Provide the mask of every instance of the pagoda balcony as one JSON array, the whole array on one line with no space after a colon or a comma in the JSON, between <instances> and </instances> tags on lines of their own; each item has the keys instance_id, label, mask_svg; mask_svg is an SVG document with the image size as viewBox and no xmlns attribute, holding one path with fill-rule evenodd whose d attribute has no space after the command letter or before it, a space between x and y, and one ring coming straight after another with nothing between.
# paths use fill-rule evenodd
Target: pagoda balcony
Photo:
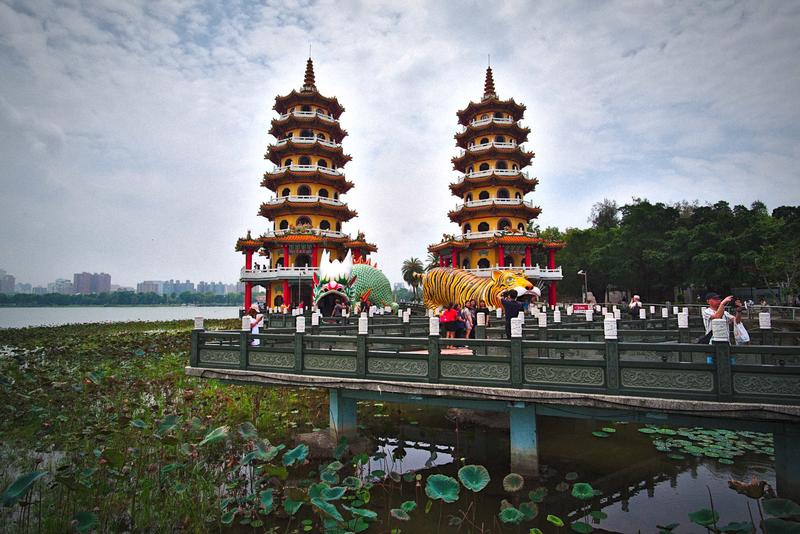
<instances>
[{"instance_id":1,"label":"pagoda balcony","mask_svg":"<svg viewBox=\"0 0 800 534\"><path fill-rule=\"evenodd\" d=\"M277 238L284 237L288 235L302 235L306 234L337 239L350 239L349 235L343 232L323 229L319 228L304 228L303 233L298 233L297 230L282 230L280 229L268 232L262 235L262 238L268 239L271 238Z\"/></svg>"},{"instance_id":2,"label":"pagoda balcony","mask_svg":"<svg viewBox=\"0 0 800 534\"><path fill-rule=\"evenodd\" d=\"M488 206L522 206L534 209L536 209L534 205L530 202L520 198L491 198L487 199L483 199L468 201L462 204L456 206L455 211L461 210L465 208L474 208Z\"/></svg>"},{"instance_id":3,"label":"pagoda balcony","mask_svg":"<svg viewBox=\"0 0 800 534\"><path fill-rule=\"evenodd\" d=\"M299 118L319 118L325 121L333 123L339 123L339 120L330 115L328 115L318 111L305 111L295 110L295 111L287 113L280 115L279 120L286 120L291 116Z\"/></svg>"},{"instance_id":4,"label":"pagoda balcony","mask_svg":"<svg viewBox=\"0 0 800 534\"><path fill-rule=\"evenodd\" d=\"M317 196L293 195L278 197L269 200L264 204L271 206L282 204L287 202L298 203L317 203L340 207L341 206L345 206L346 204L340 200L327 197Z\"/></svg>"},{"instance_id":5,"label":"pagoda balcony","mask_svg":"<svg viewBox=\"0 0 800 534\"><path fill-rule=\"evenodd\" d=\"M290 143L293 144L318 144L330 148L340 148L343 146L339 143L325 140L314 137L296 137L296 136L279 139L274 146L279 147Z\"/></svg>"},{"instance_id":6,"label":"pagoda balcony","mask_svg":"<svg viewBox=\"0 0 800 534\"><path fill-rule=\"evenodd\" d=\"M276 167L270 174L281 174L287 171L298 172L308 172L306 173L320 172L326 174L337 176L343 176L343 172L337 168L325 167L317 165L308 165L292 164L292 165Z\"/></svg>"},{"instance_id":7,"label":"pagoda balcony","mask_svg":"<svg viewBox=\"0 0 800 534\"><path fill-rule=\"evenodd\" d=\"M561 267L551 268L540 267L539 265L529 267L521 266L498 266L486 268L462 269L464 271L480 277L490 277L493 271L522 271L526 278L557 281L563 279Z\"/></svg>"},{"instance_id":8,"label":"pagoda balcony","mask_svg":"<svg viewBox=\"0 0 800 534\"><path fill-rule=\"evenodd\" d=\"M496 117L491 117L483 119L475 119L471 121L468 126L477 127L492 123L499 124L513 124L516 122L519 126L519 121L515 121L513 118L509 117L498 118Z\"/></svg>"},{"instance_id":9,"label":"pagoda balcony","mask_svg":"<svg viewBox=\"0 0 800 534\"><path fill-rule=\"evenodd\" d=\"M490 149L490 148L505 149L505 150L514 149L518 146L515 141L509 142L502 142L492 141L487 143L477 144L470 145L466 150L472 153ZM462 149L461 153L462 157L465 153Z\"/></svg>"},{"instance_id":10,"label":"pagoda balcony","mask_svg":"<svg viewBox=\"0 0 800 534\"><path fill-rule=\"evenodd\" d=\"M530 179L529 175L519 169L488 169L490 170L476 171L459 176L457 183L463 182L465 178L476 178L494 175L499 176L515 176L520 175L526 179Z\"/></svg>"},{"instance_id":11,"label":"pagoda balcony","mask_svg":"<svg viewBox=\"0 0 800 534\"><path fill-rule=\"evenodd\" d=\"M275 268L251 269L242 268L240 272L240 281L245 282L257 282L283 280L287 279L291 281L302 281L311 280L314 274L318 273L319 269L314 267L279 267Z\"/></svg>"}]
</instances>

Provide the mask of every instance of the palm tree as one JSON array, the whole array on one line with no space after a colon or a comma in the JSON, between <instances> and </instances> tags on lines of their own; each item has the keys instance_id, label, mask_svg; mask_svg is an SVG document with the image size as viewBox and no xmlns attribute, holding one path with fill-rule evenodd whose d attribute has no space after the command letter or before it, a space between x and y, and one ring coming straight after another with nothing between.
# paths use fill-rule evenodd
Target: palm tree
<instances>
[{"instance_id":1,"label":"palm tree","mask_svg":"<svg viewBox=\"0 0 800 534\"><path fill-rule=\"evenodd\" d=\"M414 299L417 300L417 287L419 286L421 279L414 275L421 274L425 271L422 263L418 258L412 257L403 262L401 270L403 279L407 284L411 286L414 293Z\"/></svg>"},{"instance_id":2,"label":"palm tree","mask_svg":"<svg viewBox=\"0 0 800 534\"><path fill-rule=\"evenodd\" d=\"M426 272L434 268L439 267L439 259L433 252L429 252L426 259L426 264L424 268Z\"/></svg>"}]
</instances>

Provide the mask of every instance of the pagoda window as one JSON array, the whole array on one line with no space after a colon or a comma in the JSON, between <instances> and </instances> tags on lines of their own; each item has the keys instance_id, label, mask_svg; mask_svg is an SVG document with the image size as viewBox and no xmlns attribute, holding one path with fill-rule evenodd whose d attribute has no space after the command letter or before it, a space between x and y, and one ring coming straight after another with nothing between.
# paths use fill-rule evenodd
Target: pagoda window
<instances>
[{"instance_id":1,"label":"pagoda window","mask_svg":"<svg viewBox=\"0 0 800 534\"><path fill-rule=\"evenodd\" d=\"M319 225L320 229L325 230L330 230L331 226L328 220L322 220Z\"/></svg>"},{"instance_id":2,"label":"pagoda window","mask_svg":"<svg viewBox=\"0 0 800 534\"><path fill-rule=\"evenodd\" d=\"M335 227L337 232L340 232L342 228L341 223L342 222L337 222Z\"/></svg>"},{"instance_id":3,"label":"pagoda window","mask_svg":"<svg viewBox=\"0 0 800 534\"><path fill-rule=\"evenodd\" d=\"M481 139L480 142L481 145L487 144L489 143L489 139L485 137Z\"/></svg>"},{"instance_id":4,"label":"pagoda window","mask_svg":"<svg viewBox=\"0 0 800 534\"><path fill-rule=\"evenodd\" d=\"M327 168L327 161L324 159L320 159L316 162L319 167L323 167Z\"/></svg>"},{"instance_id":5,"label":"pagoda window","mask_svg":"<svg viewBox=\"0 0 800 534\"><path fill-rule=\"evenodd\" d=\"M523 231L525 230L525 226L521 223L518 223L517 228L519 231Z\"/></svg>"},{"instance_id":6,"label":"pagoda window","mask_svg":"<svg viewBox=\"0 0 800 534\"><path fill-rule=\"evenodd\" d=\"M314 135L312 131L308 130L302 130L300 134L300 137L307 138L311 137L312 139L314 136Z\"/></svg>"},{"instance_id":7,"label":"pagoda window","mask_svg":"<svg viewBox=\"0 0 800 534\"><path fill-rule=\"evenodd\" d=\"M479 260L477 265L479 269L488 269L490 266L489 260L485 258L483 258Z\"/></svg>"},{"instance_id":8,"label":"pagoda window","mask_svg":"<svg viewBox=\"0 0 800 534\"><path fill-rule=\"evenodd\" d=\"M473 197L471 193L468 193L465 197L465 201L467 202L471 202L473 199Z\"/></svg>"},{"instance_id":9,"label":"pagoda window","mask_svg":"<svg viewBox=\"0 0 800 534\"><path fill-rule=\"evenodd\" d=\"M279 225L279 229L284 230L288 229L289 225L288 221L286 220L282 220ZM283 260L278 260L281 261Z\"/></svg>"},{"instance_id":10,"label":"pagoda window","mask_svg":"<svg viewBox=\"0 0 800 534\"><path fill-rule=\"evenodd\" d=\"M295 257L294 266L297 267L306 267L311 266L311 258L306 254L300 254Z\"/></svg>"},{"instance_id":11,"label":"pagoda window","mask_svg":"<svg viewBox=\"0 0 800 534\"><path fill-rule=\"evenodd\" d=\"M301 156L299 159L299 164L302 165L311 165L311 161L310 157L306 156Z\"/></svg>"},{"instance_id":12,"label":"pagoda window","mask_svg":"<svg viewBox=\"0 0 800 534\"><path fill-rule=\"evenodd\" d=\"M467 174L470 174L474 172L474 167L470 166L467 170Z\"/></svg>"},{"instance_id":13,"label":"pagoda window","mask_svg":"<svg viewBox=\"0 0 800 534\"><path fill-rule=\"evenodd\" d=\"M503 118L504 116L504 114L500 112L495 112L494 114L494 118Z\"/></svg>"},{"instance_id":14,"label":"pagoda window","mask_svg":"<svg viewBox=\"0 0 800 534\"><path fill-rule=\"evenodd\" d=\"M514 266L513 257L511 256L506 256L504 259L504 265L508 267L512 267Z\"/></svg>"},{"instance_id":15,"label":"pagoda window","mask_svg":"<svg viewBox=\"0 0 800 534\"><path fill-rule=\"evenodd\" d=\"M499 189L497 194L499 198L503 199L507 199L511 197L508 190L504 188L500 188L502 189Z\"/></svg>"},{"instance_id":16,"label":"pagoda window","mask_svg":"<svg viewBox=\"0 0 800 534\"><path fill-rule=\"evenodd\" d=\"M292 165L292 161L291 158L289 158L284 161L284 166L288 166L287 167Z\"/></svg>"},{"instance_id":17,"label":"pagoda window","mask_svg":"<svg viewBox=\"0 0 800 534\"><path fill-rule=\"evenodd\" d=\"M488 163L481 163L479 167L479 170L482 171L486 171L490 168Z\"/></svg>"},{"instance_id":18,"label":"pagoda window","mask_svg":"<svg viewBox=\"0 0 800 534\"><path fill-rule=\"evenodd\" d=\"M277 260L276 264L276 268L280 268L284 267L284 259L285 258L281 257Z\"/></svg>"},{"instance_id":19,"label":"pagoda window","mask_svg":"<svg viewBox=\"0 0 800 534\"><path fill-rule=\"evenodd\" d=\"M467 258L463 260L462 265L462 269L469 269L470 267L470 262L468 258Z\"/></svg>"},{"instance_id":20,"label":"pagoda window","mask_svg":"<svg viewBox=\"0 0 800 534\"><path fill-rule=\"evenodd\" d=\"M297 219L296 226L311 226L311 221L308 217L304 216L302 216Z\"/></svg>"},{"instance_id":21,"label":"pagoda window","mask_svg":"<svg viewBox=\"0 0 800 534\"><path fill-rule=\"evenodd\" d=\"M512 170L518 170L518 166L517 164L513 164L512 166Z\"/></svg>"},{"instance_id":22,"label":"pagoda window","mask_svg":"<svg viewBox=\"0 0 800 534\"><path fill-rule=\"evenodd\" d=\"M303 105L301 109L302 111L307 112L312 111L312 110L311 106L307 105Z\"/></svg>"},{"instance_id":23,"label":"pagoda window","mask_svg":"<svg viewBox=\"0 0 800 534\"><path fill-rule=\"evenodd\" d=\"M318 139L325 140L327 139L325 135L326 134L320 133L319 132L316 136Z\"/></svg>"},{"instance_id":24,"label":"pagoda window","mask_svg":"<svg viewBox=\"0 0 800 534\"><path fill-rule=\"evenodd\" d=\"M340 199L339 198L339 193L337 192L335 192L333 198L336 200Z\"/></svg>"},{"instance_id":25,"label":"pagoda window","mask_svg":"<svg viewBox=\"0 0 800 534\"><path fill-rule=\"evenodd\" d=\"M284 188L281 193L282 198L283 197L287 197L290 196L291 192L289 188Z\"/></svg>"},{"instance_id":26,"label":"pagoda window","mask_svg":"<svg viewBox=\"0 0 800 534\"><path fill-rule=\"evenodd\" d=\"M511 228L511 224L509 220L505 219L501 219L498 223L498 230L508 230Z\"/></svg>"},{"instance_id":27,"label":"pagoda window","mask_svg":"<svg viewBox=\"0 0 800 534\"><path fill-rule=\"evenodd\" d=\"M488 191L481 191L479 194L479 200L485 200L490 198L490 195Z\"/></svg>"},{"instance_id":28,"label":"pagoda window","mask_svg":"<svg viewBox=\"0 0 800 534\"><path fill-rule=\"evenodd\" d=\"M489 115L488 114L484 114L481 116L481 120L488 119L489 117Z\"/></svg>"},{"instance_id":29,"label":"pagoda window","mask_svg":"<svg viewBox=\"0 0 800 534\"><path fill-rule=\"evenodd\" d=\"M327 198L329 197L329 193L326 189L322 188L324 189L320 189L318 193L318 196L322 197Z\"/></svg>"},{"instance_id":30,"label":"pagoda window","mask_svg":"<svg viewBox=\"0 0 800 534\"><path fill-rule=\"evenodd\" d=\"M500 169L504 170L508 168L508 166L506 162L505 161L501 161L496 163L496 169Z\"/></svg>"},{"instance_id":31,"label":"pagoda window","mask_svg":"<svg viewBox=\"0 0 800 534\"><path fill-rule=\"evenodd\" d=\"M489 224L486 222L480 222L478 226L478 231L481 232L488 232L490 227L489 228Z\"/></svg>"},{"instance_id":32,"label":"pagoda window","mask_svg":"<svg viewBox=\"0 0 800 534\"><path fill-rule=\"evenodd\" d=\"M506 142L506 138L503 136L496 136L495 138L495 142Z\"/></svg>"},{"instance_id":33,"label":"pagoda window","mask_svg":"<svg viewBox=\"0 0 800 534\"><path fill-rule=\"evenodd\" d=\"M298 188L298 195L301 196L310 196L311 194L311 190L309 186L307 185L300 185Z\"/></svg>"},{"instance_id":34,"label":"pagoda window","mask_svg":"<svg viewBox=\"0 0 800 534\"><path fill-rule=\"evenodd\" d=\"M463 233L466 234L471 233L472 231L471 225L470 223L466 223L463 227Z\"/></svg>"},{"instance_id":35,"label":"pagoda window","mask_svg":"<svg viewBox=\"0 0 800 534\"><path fill-rule=\"evenodd\" d=\"M515 199L522 199L522 195L518 192L516 192L514 196Z\"/></svg>"}]
</instances>

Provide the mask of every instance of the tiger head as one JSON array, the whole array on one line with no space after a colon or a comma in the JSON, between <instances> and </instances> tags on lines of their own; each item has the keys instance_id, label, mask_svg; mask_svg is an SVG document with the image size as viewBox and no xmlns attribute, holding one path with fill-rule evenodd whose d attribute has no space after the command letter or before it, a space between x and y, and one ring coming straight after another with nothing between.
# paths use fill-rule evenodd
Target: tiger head
<instances>
[{"instance_id":1,"label":"tiger head","mask_svg":"<svg viewBox=\"0 0 800 534\"><path fill-rule=\"evenodd\" d=\"M531 291L537 298L541 295L541 291L526 279L522 271L502 270L492 271L492 278L496 288L502 293L514 289L519 297Z\"/></svg>"}]
</instances>

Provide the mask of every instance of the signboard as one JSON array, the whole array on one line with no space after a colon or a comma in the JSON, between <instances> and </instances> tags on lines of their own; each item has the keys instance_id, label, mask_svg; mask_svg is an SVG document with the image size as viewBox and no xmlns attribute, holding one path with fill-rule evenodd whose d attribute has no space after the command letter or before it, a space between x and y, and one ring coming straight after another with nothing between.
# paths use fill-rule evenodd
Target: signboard
<instances>
[{"instance_id":1,"label":"signboard","mask_svg":"<svg viewBox=\"0 0 800 534\"><path fill-rule=\"evenodd\" d=\"M591 305L589 304L581 303L577 303L572 305L572 308L574 312L583 312L587 311L591 309Z\"/></svg>"}]
</instances>

